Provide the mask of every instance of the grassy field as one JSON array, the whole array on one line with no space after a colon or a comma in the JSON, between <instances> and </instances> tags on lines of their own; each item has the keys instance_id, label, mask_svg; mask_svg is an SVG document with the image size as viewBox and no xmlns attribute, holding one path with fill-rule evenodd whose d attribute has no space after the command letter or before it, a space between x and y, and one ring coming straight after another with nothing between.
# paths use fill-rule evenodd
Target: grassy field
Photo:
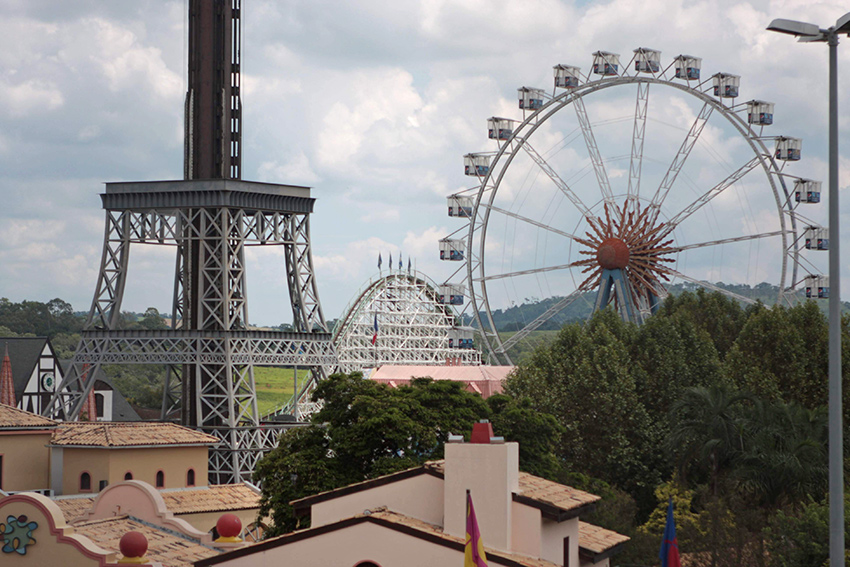
<instances>
[{"instance_id":1,"label":"grassy field","mask_svg":"<svg viewBox=\"0 0 850 567\"><path fill-rule=\"evenodd\" d=\"M254 367L254 373L258 407L261 416L266 414L273 409L290 401L294 390L294 373L292 368ZM298 387L300 388L309 375L309 371L298 369Z\"/></svg>"}]
</instances>

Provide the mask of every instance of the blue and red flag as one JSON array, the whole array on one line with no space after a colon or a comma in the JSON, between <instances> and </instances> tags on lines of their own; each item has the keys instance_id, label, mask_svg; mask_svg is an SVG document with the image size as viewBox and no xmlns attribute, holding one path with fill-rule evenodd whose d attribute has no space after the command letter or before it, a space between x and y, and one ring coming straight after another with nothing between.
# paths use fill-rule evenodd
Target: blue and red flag
<instances>
[{"instance_id":1,"label":"blue and red flag","mask_svg":"<svg viewBox=\"0 0 850 567\"><path fill-rule=\"evenodd\" d=\"M673 509L673 502L671 497L668 506L666 524L659 556L661 561L661 567L681 567Z\"/></svg>"},{"instance_id":2,"label":"blue and red flag","mask_svg":"<svg viewBox=\"0 0 850 567\"><path fill-rule=\"evenodd\" d=\"M374 317L374 333L370 344L375 345L377 338L378 333L378 329L377 314L375 314Z\"/></svg>"}]
</instances>

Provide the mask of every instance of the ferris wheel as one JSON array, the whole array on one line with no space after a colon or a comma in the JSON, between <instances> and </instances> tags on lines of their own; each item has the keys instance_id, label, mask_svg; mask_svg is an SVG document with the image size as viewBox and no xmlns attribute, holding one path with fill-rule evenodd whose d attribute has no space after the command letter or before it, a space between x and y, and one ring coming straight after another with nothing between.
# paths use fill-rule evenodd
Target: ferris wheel
<instances>
[{"instance_id":1,"label":"ferris wheel","mask_svg":"<svg viewBox=\"0 0 850 567\"><path fill-rule=\"evenodd\" d=\"M464 155L464 173L476 180L475 186L448 196L448 215L467 222L439 242L441 259L460 264L449 280L464 280L471 300L466 305L492 360L512 363L508 350L543 329L559 327L567 312L589 313L612 304L624 320L641 323L655 311L674 285L702 287L750 304L776 285L775 301L790 302L803 292L809 297L828 297L829 282L803 250L828 250L828 229L801 214L800 208L820 202L820 182L790 174L786 166L801 159L802 139L768 134L774 118L774 103L758 100L738 103L741 76L722 72L703 78L700 58L681 54L663 68L659 51L640 47L625 66L617 53L596 51L588 75L575 66L555 65L553 91L523 86L518 91L520 118L489 117L488 136L495 149ZM500 318L522 303L536 305L515 317L509 329L499 325Z\"/></svg>"}]
</instances>

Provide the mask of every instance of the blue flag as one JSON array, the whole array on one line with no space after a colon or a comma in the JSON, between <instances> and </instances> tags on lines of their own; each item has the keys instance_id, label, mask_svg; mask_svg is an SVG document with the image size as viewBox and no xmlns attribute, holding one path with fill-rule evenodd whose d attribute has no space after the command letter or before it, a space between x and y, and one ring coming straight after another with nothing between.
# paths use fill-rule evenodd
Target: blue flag
<instances>
[{"instance_id":1,"label":"blue flag","mask_svg":"<svg viewBox=\"0 0 850 567\"><path fill-rule=\"evenodd\" d=\"M399 255L398 264L398 269L401 270L403 269L402 255L400 251Z\"/></svg>"},{"instance_id":2,"label":"blue flag","mask_svg":"<svg viewBox=\"0 0 850 567\"><path fill-rule=\"evenodd\" d=\"M673 501L670 497L668 506L666 524L659 556L661 563L661 567L681 567L673 509Z\"/></svg>"},{"instance_id":3,"label":"blue flag","mask_svg":"<svg viewBox=\"0 0 850 567\"><path fill-rule=\"evenodd\" d=\"M391 270L393 266L392 256L390 252L389 255L388 268L391 272Z\"/></svg>"},{"instance_id":4,"label":"blue flag","mask_svg":"<svg viewBox=\"0 0 850 567\"><path fill-rule=\"evenodd\" d=\"M381 269L382 265L382 258L380 253L379 252L378 262L378 266L379 270Z\"/></svg>"}]
</instances>

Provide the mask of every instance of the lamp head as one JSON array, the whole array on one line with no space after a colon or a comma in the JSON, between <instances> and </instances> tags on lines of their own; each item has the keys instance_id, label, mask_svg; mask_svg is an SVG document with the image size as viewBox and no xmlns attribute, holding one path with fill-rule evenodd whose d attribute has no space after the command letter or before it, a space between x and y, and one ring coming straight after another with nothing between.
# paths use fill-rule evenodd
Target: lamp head
<instances>
[{"instance_id":1,"label":"lamp head","mask_svg":"<svg viewBox=\"0 0 850 567\"><path fill-rule=\"evenodd\" d=\"M850 13L847 13L837 20L834 29L835 33L842 34L846 33L850 34Z\"/></svg>"},{"instance_id":2,"label":"lamp head","mask_svg":"<svg viewBox=\"0 0 850 567\"><path fill-rule=\"evenodd\" d=\"M792 20L782 19L774 19L766 29L772 31L783 33L800 37L815 37L821 34L820 28L814 24ZM848 19L850 19L850 14L848 14Z\"/></svg>"}]
</instances>

